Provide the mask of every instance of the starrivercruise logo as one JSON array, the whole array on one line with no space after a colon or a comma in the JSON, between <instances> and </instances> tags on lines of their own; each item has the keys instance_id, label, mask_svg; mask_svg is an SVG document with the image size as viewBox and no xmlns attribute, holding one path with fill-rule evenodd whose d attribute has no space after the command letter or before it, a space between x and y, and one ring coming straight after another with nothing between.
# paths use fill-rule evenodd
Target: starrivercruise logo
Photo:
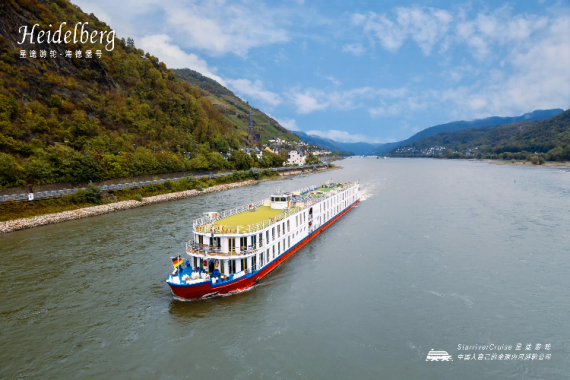
<instances>
[{"instance_id":1,"label":"starrivercruise logo","mask_svg":"<svg viewBox=\"0 0 570 380\"><path fill-rule=\"evenodd\" d=\"M528 361L547 362L552 359L551 349L553 344L547 343L517 343L512 345L508 344L503 344L499 345L493 344L484 345L478 344L473 345L463 344L457 344L458 353L456 357L458 361L484 361L488 362L499 361ZM453 361L454 356L445 351L441 350L437 351L432 348L427 355L426 361Z\"/></svg>"},{"instance_id":2,"label":"starrivercruise logo","mask_svg":"<svg viewBox=\"0 0 570 380\"><path fill-rule=\"evenodd\" d=\"M453 361L453 357L450 355L445 351L435 351L432 347L432 349L428 354L426 358L426 361Z\"/></svg>"}]
</instances>

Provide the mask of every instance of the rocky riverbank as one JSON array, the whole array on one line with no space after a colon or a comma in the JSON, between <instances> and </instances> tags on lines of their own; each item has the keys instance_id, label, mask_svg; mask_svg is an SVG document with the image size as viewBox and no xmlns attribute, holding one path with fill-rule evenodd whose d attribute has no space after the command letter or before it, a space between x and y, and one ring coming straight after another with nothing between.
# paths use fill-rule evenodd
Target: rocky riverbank
<instances>
[{"instance_id":1,"label":"rocky riverbank","mask_svg":"<svg viewBox=\"0 0 570 380\"><path fill-rule=\"evenodd\" d=\"M8 221L0 223L0 233L7 233L30 228L73 220L125 210L169 201L176 200L219 191L256 184L261 181L248 180L248 181L212 186L201 191L195 190L191 190L154 196L143 198L142 202L132 200L113 203L58 213L39 216L31 218Z\"/></svg>"}]
</instances>

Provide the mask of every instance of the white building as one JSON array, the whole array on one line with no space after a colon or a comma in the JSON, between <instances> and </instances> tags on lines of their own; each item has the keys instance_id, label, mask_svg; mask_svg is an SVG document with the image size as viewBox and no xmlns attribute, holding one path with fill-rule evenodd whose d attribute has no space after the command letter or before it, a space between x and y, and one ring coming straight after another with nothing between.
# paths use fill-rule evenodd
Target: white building
<instances>
[{"instance_id":1,"label":"white building","mask_svg":"<svg viewBox=\"0 0 570 380\"><path fill-rule=\"evenodd\" d=\"M292 165L296 165L294 164L300 165L304 165L307 157L303 155L296 150L292 150L288 152L288 159L287 164Z\"/></svg>"}]
</instances>

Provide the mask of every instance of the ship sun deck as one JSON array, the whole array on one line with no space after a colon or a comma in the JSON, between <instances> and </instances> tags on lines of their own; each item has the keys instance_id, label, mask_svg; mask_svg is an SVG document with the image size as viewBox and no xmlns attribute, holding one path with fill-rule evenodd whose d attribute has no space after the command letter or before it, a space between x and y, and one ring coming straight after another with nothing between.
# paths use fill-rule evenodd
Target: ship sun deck
<instances>
[{"instance_id":1,"label":"ship sun deck","mask_svg":"<svg viewBox=\"0 0 570 380\"><path fill-rule=\"evenodd\" d=\"M273 209L269 206L260 206L250 211L246 211L221 219L214 222L214 225L222 226L227 227L234 227L253 224L259 223L274 217L283 212L283 210Z\"/></svg>"}]
</instances>

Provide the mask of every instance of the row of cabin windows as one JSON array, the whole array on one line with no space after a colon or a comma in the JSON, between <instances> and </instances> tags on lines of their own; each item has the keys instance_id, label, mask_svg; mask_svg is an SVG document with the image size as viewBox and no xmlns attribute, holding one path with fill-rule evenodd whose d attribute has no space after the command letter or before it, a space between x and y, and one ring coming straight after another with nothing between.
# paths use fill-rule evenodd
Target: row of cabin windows
<instances>
[{"instance_id":1,"label":"row of cabin windows","mask_svg":"<svg viewBox=\"0 0 570 380\"><path fill-rule=\"evenodd\" d=\"M268 263L272 259L281 254L282 250L286 251L284 250L291 247L291 241L290 236L287 239L287 244L284 239L272 247L272 256L270 256L270 249L266 249L265 255L261 254L260 257L260 263L261 267ZM229 274L236 274L236 260L228 260L228 268ZM204 269L203 260L196 257L194 257L194 267L199 267ZM241 262L241 266L242 270L247 268L247 259L242 257ZM256 269L257 258L256 256L252 256L252 267ZM223 274L224 272L225 261L222 260L220 269Z\"/></svg>"},{"instance_id":2,"label":"row of cabin windows","mask_svg":"<svg viewBox=\"0 0 570 380\"><path fill-rule=\"evenodd\" d=\"M290 231L290 220L289 220L272 228L272 241L276 240L276 230L277 232L277 238L281 237L281 233L283 230L283 234ZM256 247L259 241L259 246L263 246L263 232L258 235L251 235L251 246ZM220 248L221 246L221 237L214 237L210 239L210 246ZM235 238L228 238L228 250L231 252L235 252L236 248L236 243ZM298 227L300 223L303 223L306 219L305 213L302 213L296 216L296 227ZM249 246L248 241L248 237L240 237L240 247L245 247ZM198 235L198 243L202 246L204 243L204 235ZM270 241L269 236L269 229L266 232L266 239L268 243Z\"/></svg>"},{"instance_id":3,"label":"row of cabin windows","mask_svg":"<svg viewBox=\"0 0 570 380\"><path fill-rule=\"evenodd\" d=\"M221 246L221 238L219 237L213 237L211 238L210 239L210 246L220 248ZM205 244L204 243L204 236L202 235L198 235L198 243L201 245Z\"/></svg>"},{"instance_id":4,"label":"row of cabin windows","mask_svg":"<svg viewBox=\"0 0 570 380\"><path fill-rule=\"evenodd\" d=\"M278 201L285 202L287 201L287 197L271 197L271 201L280 202Z\"/></svg>"}]
</instances>

